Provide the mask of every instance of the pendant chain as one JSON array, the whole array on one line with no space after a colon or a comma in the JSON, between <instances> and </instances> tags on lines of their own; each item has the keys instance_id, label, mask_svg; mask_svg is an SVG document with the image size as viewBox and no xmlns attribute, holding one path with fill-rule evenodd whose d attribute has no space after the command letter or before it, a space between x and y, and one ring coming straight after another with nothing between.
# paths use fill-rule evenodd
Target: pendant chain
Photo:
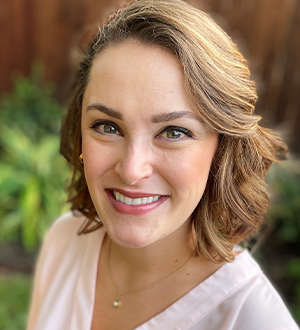
<instances>
[{"instance_id":1,"label":"pendant chain","mask_svg":"<svg viewBox=\"0 0 300 330\"><path fill-rule=\"evenodd\" d=\"M174 275L178 272L185 266L187 265L194 255L194 252L185 263L177 269L168 275L157 281L149 284L141 288L136 289L134 290L128 291L125 293L121 290L119 286L115 281L112 275L111 266L111 257L110 259L111 253L111 241L110 239L108 254L108 272L114 286L118 292L118 294L114 300L112 305L116 308L120 308L122 304L121 299L122 296L131 294L139 292L145 290L150 287L163 281Z\"/></svg>"}]
</instances>

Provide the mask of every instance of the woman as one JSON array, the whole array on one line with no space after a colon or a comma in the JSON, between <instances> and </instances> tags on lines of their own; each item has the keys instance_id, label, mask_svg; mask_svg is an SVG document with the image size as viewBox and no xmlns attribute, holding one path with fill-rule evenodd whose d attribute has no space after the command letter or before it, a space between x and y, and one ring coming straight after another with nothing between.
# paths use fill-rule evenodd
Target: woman
<instances>
[{"instance_id":1,"label":"woman","mask_svg":"<svg viewBox=\"0 0 300 330\"><path fill-rule=\"evenodd\" d=\"M62 217L55 222L47 236L38 263L28 329L207 329L298 329L280 298L247 251L234 246L256 231L260 226L268 203L264 178L269 167L278 153L286 150L283 142L269 131L258 126L259 116L253 114L257 96L244 59L229 38L208 16L179 0L138 0L113 15L93 40L81 64L74 87L74 92L62 130L61 152L74 168L70 199L73 212Z\"/></svg>"}]
</instances>

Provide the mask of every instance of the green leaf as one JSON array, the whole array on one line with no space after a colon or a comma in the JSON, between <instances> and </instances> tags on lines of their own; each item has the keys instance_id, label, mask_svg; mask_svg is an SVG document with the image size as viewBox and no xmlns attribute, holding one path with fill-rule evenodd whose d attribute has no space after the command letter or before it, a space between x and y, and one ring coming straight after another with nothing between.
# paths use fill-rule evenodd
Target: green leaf
<instances>
[{"instance_id":1,"label":"green leaf","mask_svg":"<svg viewBox=\"0 0 300 330\"><path fill-rule=\"evenodd\" d=\"M285 268L286 273L288 277L293 278L295 278L299 280L299 284L300 282L300 258L294 258L288 262ZM300 295L299 296L300 298Z\"/></svg>"}]
</instances>

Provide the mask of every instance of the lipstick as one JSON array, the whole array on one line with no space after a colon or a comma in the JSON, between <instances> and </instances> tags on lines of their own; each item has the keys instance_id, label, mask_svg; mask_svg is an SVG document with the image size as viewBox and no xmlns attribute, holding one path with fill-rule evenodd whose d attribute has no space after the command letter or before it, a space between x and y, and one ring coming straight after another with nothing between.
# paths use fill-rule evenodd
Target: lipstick
<instances>
[{"instance_id":1,"label":"lipstick","mask_svg":"<svg viewBox=\"0 0 300 330\"><path fill-rule=\"evenodd\" d=\"M118 213L136 215L141 215L150 212L158 207L167 200L168 196L162 195L164 196L152 194L147 193L127 192L123 190L115 189L107 189L106 193L110 202L114 208Z\"/></svg>"}]
</instances>

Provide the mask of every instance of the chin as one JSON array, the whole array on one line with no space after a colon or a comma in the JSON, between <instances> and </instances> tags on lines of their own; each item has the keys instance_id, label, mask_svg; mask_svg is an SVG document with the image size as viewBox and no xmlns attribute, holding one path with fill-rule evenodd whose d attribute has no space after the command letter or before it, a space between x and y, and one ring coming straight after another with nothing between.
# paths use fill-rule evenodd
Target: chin
<instances>
[{"instance_id":1,"label":"chin","mask_svg":"<svg viewBox=\"0 0 300 330\"><path fill-rule=\"evenodd\" d=\"M112 228L107 228L107 232L108 234L115 244L126 248L130 248L134 249L141 248L148 246L152 244L159 239L156 235L151 235L147 229L143 229L139 228L138 229L130 230L128 228L119 230L116 230Z\"/></svg>"}]
</instances>

